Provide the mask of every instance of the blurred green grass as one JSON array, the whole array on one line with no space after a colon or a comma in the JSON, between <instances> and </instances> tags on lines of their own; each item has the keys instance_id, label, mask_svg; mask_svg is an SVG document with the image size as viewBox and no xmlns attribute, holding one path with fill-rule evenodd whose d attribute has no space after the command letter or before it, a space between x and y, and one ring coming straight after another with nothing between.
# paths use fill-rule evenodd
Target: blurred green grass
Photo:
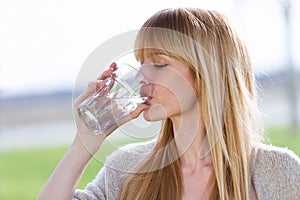
<instances>
[{"instance_id":1,"label":"blurred green grass","mask_svg":"<svg viewBox=\"0 0 300 200\"><path fill-rule=\"evenodd\" d=\"M266 143L270 143L275 146L287 148L291 150L300 157L300 127L296 130L289 127L290 128L282 127L272 127L274 128L267 129L265 133L266 139L267 137Z\"/></svg>"},{"instance_id":2,"label":"blurred green grass","mask_svg":"<svg viewBox=\"0 0 300 200\"><path fill-rule=\"evenodd\" d=\"M14 200L18 199L29 200L36 199L39 192L66 151L68 147L64 146L62 147L58 147L38 149L18 150L0 152L0 200ZM275 146L287 147L295 152L300 157L300 134L294 134L291 129L285 128L274 128L267 130L266 135ZM112 144L108 142L105 143L100 151L101 157L98 156L91 161L79 183L78 188L84 188L86 184L93 180L93 179L99 170L101 168L106 156L108 155L118 147L130 142L128 141L124 141L115 143Z\"/></svg>"}]
</instances>

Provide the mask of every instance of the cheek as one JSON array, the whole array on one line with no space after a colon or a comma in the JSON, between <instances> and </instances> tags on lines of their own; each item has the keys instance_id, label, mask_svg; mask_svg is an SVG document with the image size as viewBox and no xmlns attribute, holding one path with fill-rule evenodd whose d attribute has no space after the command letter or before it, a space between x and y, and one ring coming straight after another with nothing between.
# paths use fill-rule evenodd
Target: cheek
<instances>
[{"instance_id":1,"label":"cheek","mask_svg":"<svg viewBox=\"0 0 300 200\"><path fill-rule=\"evenodd\" d=\"M159 71L159 73L156 73L156 76L153 76L150 82L154 84L154 98L151 106L147 113L148 118L154 119L170 117L187 111L193 109L198 101L197 100L194 89L192 85L194 81L190 75L188 70L181 70L185 67L181 67L179 71L171 68L164 68ZM160 105L154 107L156 104Z\"/></svg>"},{"instance_id":2,"label":"cheek","mask_svg":"<svg viewBox=\"0 0 300 200\"><path fill-rule=\"evenodd\" d=\"M193 109L197 101L194 95L194 91L189 91L185 88L182 88L182 92L175 94L170 90L166 88L158 87L157 86L155 92L156 96L149 109L145 110L144 112L144 116L145 120L150 121L156 121L164 119L181 114L187 112L192 109Z\"/></svg>"},{"instance_id":3,"label":"cheek","mask_svg":"<svg viewBox=\"0 0 300 200\"><path fill-rule=\"evenodd\" d=\"M183 100L186 98L195 97L195 91L193 86L194 82L194 81L189 72L187 68L186 70L183 66L182 68L184 69L178 70L173 69L169 67L165 69L156 74L156 75L153 80L152 78L152 83L162 88L164 88L165 91L160 92L160 95L163 95L163 92L171 94L175 98L179 101Z\"/></svg>"},{"instance_id":4,"label":"cheek","mask_svg":"<svg viewBox=\"0 0 300 200\"><path fill-rule=\"evenodd\" d=\"M173 108L177 110L175 111L178 113L183 113L189 111L194 108L197 103L197 99L193 90L191 90L188 88L180 88L183 90L181 90L175 94L172 95L172 100L169 105L173 105Z\"/></svg>"},{"instance_id":5,"label":"cheek","mask_svg":"<svg viewBox=\"0 0 300 200\"><path fill-rule=\"evenodd\" d=\"M174 109L172 110L176 109L176 112L184 112L194 107L194 105L198 102L197 99L194 88L191 86L191 82L190 82L186 79L182 77L174 77L174 79L166 81L161 85L161 88L164 88L158 91L159 101L167 108Z\"/></svg>"}]
</instances>

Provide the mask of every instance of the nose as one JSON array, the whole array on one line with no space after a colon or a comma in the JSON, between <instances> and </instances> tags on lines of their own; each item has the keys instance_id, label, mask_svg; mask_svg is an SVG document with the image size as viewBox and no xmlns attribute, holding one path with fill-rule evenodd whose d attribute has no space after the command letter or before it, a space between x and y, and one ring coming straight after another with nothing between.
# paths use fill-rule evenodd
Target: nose
<instances>
[{"instance_id":1,"label":"nose","mask_svg":"<svg viewBox=\"0 0 300 200\"><path fill-rule=\"evenodd\" d=\"M149 77L149 73L147 71L149 70L147 70L145 65L143 63L139 69L136 75L135 76L135 81L141 84L148 84L150 82Z\"/></svg>"},{"instance_id":2,"label":"nose","mask_svg":"<svg viewBox=\"0 0 300 200\"><path fill-rule=\"evenodd\" d=\"M139 70L135 76L135 80L136 82L141 84L144 83L145 83L143 74L142 74Z\"/></svg>"},{"instance_id":3,"label":"nose","mask_svg":"<svg viewBox=\"0 0 300 200\"><path fill-rule=\"evenodd\" d=\"M140 96L145 97L152 97L153 93L153 85L151 83L150 77L149 77L151 74L149 70L149 65L148 67L143 64L140 68L138 72L135 77L136 82L140 84L141 85L140 90Z\"/></svg>"}]
</instances>

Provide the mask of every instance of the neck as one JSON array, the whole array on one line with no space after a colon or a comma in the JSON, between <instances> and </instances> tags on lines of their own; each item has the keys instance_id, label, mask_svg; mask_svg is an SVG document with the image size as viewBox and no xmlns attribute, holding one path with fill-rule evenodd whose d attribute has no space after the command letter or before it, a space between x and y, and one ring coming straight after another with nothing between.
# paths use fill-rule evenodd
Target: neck
<instances>
[{"instance_id":1,"label":"neck","mask_svg":"<svg viewBox=\"0 0 300 200\"><path fill-rule=\"evenodd\" d=\"M197 109L192 109L190 112L182 114L179 116L171 118L173 124L173 128L175 141L180 158L180 162L181 166L189 167L193 170L199 167L211 166L212 162L210 154L205 154L201 153L203 150L205 143L205 137L206 135L204 126L203 121Z\"/></svg>"}]
</instances>

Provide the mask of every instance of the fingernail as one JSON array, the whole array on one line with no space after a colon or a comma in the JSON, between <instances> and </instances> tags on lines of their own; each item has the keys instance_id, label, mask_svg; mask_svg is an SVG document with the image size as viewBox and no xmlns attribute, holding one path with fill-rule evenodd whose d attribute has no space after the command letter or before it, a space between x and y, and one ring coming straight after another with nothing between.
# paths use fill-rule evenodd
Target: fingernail
<instances>
[{"instance_id":1,"label":"fingernail","mask_svg":"<svg viewBox=\"0 0 300 200\"><path fill-rule=\"evenodd\" d=\"M115 62L113 62L110 66L110 68L111 70L115 70L117 66Z\"/></svg>"}]
</instances>

